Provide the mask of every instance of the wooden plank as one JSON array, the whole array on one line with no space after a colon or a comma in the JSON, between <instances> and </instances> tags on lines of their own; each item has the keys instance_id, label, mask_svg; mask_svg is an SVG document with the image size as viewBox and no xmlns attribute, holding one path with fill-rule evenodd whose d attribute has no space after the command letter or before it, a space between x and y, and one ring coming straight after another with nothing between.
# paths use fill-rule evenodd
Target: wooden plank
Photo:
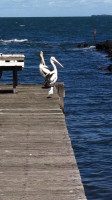
<instances>
[{"instance_id":1,"label":"wooden plank","mask_svg":"<svg viewBox=\"0 0 112 200\"><path fill-rule=\"evenodd\" d=\"M22 54L4 54L0 53L0 61L8 60L12 61L10 60L23 60L24 62L25 56Z\"/></svg>"},{"instance_id":2,"label":"wooden plank","mask_svg":"<svg viewBox=\"0 0 112 200\"><path fill-rule=\"evenodd\" d=\"M38 200L36 199L45 200L86 200L86 198L81 180L80 175L75 158L73 152L65 121L65 117L59 105L59 98L57 94L56 89L52 98L47 98L48 92L49 89L43 89L41 85L20 85L17 89L17 93L13 94L8 92L4 93L0 92L0 163L0 200L18 200L22 199L29 200ZM10 89L10 86L0 85L0 90L2 91L6 88Z\"/></svg>"}]
</instances>

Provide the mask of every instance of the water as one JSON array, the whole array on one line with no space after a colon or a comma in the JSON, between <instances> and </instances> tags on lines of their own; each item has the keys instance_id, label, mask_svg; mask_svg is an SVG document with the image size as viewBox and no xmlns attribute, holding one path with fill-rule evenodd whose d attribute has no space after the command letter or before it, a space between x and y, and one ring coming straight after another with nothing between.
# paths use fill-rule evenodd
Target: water
<instances>
[{"instance_id":1,"label":"water","mask_svg":"<svg viewBox=\"0 0 112 200\"><path fill-rule=\"evenodd\" d=\"M108 40L112 40L112 16L105 17L81 17L59 18L0 18L0 52L5 53L21 53L25 55L25 67L23 71L19 73L19 83L43 83L43 78L40 76L38 66L40 61L39 57L39 53L42 49L47 64L50 65L50 56L54 56L64 65L64 69L58 67L59 75L58 80L65 83L66 98L65 99L65 109L66 121L69 133L74 151L80 171L86 194L88 200L111 200L112 196L112 138L112 76L105 75L105 71L100 71L99 68L103 66L107 66L111 63L110 59L106 57L106 53L96 51L94 45L94 30L96 27L96 38L97 42ZM0 83L12 83L12 76L11 72L4 72ZM77 48L77 44L81 42L88 42L92 44L92 46L87 48Z\"/></svg>"}]
</instances>

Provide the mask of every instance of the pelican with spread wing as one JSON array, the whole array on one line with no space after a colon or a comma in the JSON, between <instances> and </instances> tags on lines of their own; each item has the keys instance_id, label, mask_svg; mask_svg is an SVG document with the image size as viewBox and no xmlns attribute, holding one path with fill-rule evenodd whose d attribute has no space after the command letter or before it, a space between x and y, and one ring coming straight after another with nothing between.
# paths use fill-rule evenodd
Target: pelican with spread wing
<instances>
[{"instance_id":1,"label":"pelican with spread wing","mask_svg":"<svg viewBox=\"0 0 112 200\"><path fill-rule=\"evenodd\" d=\"M39 69L40 73L44 78L49 74L50 70L46 65L45 62L44 58L43 53L44 52L40 51L40 60Z\"/></svg>"},{"instance_id":2,"label":"pelican with spread wing","mask_svg":"<svg viewBox=\"0 0 112 200\"><path fill-rule=\"evenodd\" d=\"M50 95L53 94L53 89L56 82L58 78L58 73L57 68L55 64L57 64L61 66L62 67L64 66L58 61L57 60L55 57L51 57L50 60L51 63L53 67L53 70L49 70L51 69L47 66L46 67L45 61L43 56L43 52L41 50L40 54L41 62L39 66L40 73L45 79L45 86L50 87L50 90L48 94Z\"/></svg>"}]
</instances>

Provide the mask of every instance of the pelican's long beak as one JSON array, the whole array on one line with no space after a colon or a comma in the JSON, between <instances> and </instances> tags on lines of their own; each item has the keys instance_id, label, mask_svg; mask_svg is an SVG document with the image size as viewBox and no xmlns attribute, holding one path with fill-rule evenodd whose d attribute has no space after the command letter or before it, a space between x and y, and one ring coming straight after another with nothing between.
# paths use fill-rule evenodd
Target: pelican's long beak
<instances>
[{"instance_id":1,"label":"pelican's long beak","mask_svg":"<svg viewBox=\"0 0 112 200\"><path fill-rule=\"evenodd\" d=\"M43 51L40 51L41 64L45 65L45 61L43 55Z\"/></svg>"},{"instance_id":2,"label":"pelican's long beak","mask_svg":"<svg viewBox=\"0 0 112 200\"><path fill-rule=\"evenodd\" d=\"M58 61L57 60L55 57L54 61L59 65L64 68L64 66Z\"/></svg>"},{"instance_id":3,"label":"pelican's long beak","mask_svg":"<svg viewBox=\"0 0 112 200\"><path fill-rule=\"evenodd\" d=\"M40 52L40 56L43 56L43 52L41 50Z\"/></svg>"}]
</instances>

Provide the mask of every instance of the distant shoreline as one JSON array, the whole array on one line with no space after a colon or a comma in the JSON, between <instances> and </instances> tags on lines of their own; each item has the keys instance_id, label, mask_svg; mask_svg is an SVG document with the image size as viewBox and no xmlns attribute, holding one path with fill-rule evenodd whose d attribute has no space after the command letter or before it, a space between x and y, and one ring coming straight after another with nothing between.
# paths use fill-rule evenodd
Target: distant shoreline
<instances>
[{"instance_id":1,"label":"distant shoreline","mask_svg":"<svg viewBox=\"0 0 112 200\"><path fill-rule=\"evenodd\" d=\"M30 16L32 17L28 16L1 16L0 18L85 18L89 17L87 18L96 17L111 17L112 15L103 14L101 15L97 15L83 16Z\"/></svg>"},{"instance_id":2,"label":"distant shoreline","mask_svg":"<svg viewBox=\"0 0 112 200\"><path fill-rule=\"evenodd\" d=\"M91 17L105 17L112 16L112 15L104 14L100 15L91 15Z\"/></svg>"}]
</instances>

